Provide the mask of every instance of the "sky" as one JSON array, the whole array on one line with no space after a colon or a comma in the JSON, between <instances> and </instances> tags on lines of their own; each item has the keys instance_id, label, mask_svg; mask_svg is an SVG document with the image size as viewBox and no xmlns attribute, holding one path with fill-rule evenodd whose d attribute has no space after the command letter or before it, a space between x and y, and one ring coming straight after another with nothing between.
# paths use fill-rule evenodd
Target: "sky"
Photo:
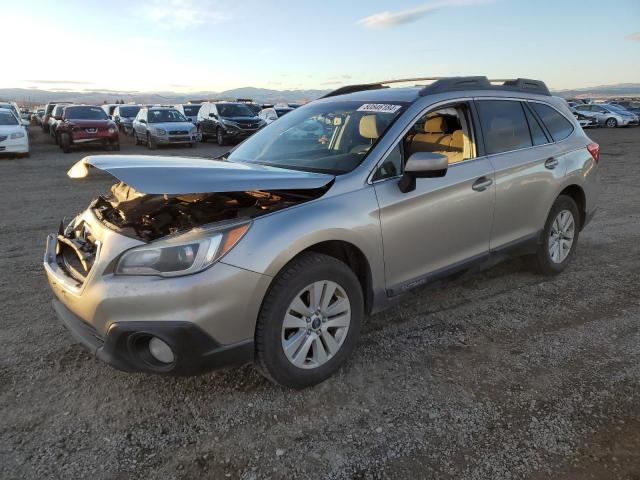
<instances>
[{"instance_id":1,"label":"sky","mask_svg":"<svg viewBox=\"0 0 640 480\"><path fill-rule=\"evenodd\" d=\"M640 81L640 0L364 0L109 0L105 1L67 0L0 0L3 46L0 88L29 88L73 90L162 91L188 92L217 91L249 86L276 89L326 89L348 84L421 76L484 75L494 78L540 78L555 90Z\"/></svg>"}]
</instances>

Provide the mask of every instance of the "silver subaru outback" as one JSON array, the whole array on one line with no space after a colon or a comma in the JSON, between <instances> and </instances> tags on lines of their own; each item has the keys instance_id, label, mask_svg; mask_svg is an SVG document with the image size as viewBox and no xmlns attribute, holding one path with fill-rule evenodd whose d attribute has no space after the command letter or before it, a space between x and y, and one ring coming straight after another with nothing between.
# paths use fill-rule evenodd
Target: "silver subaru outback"
<instances>
[{"instance_id":1,"label":"silver subaru outback","mask_svg":"<svg viewBox=\"0 0 640 480\"><path fill-rule=\"evenodd\" d=\"M95 199L87 209L47 238L44 267L55 296L54 310L76 339L101 359L121 370L184 375L253 362L268 379L296 389L321 382L343 365L357 343L363 318L390 306L408 290L504 254L527 255L540 273L552 276L564 270L575 254L579 233L594 215L598 196L599 147L586 136L562 99L551 96L543 82L523 79L495 82L484 77L416 79L422 85L390 88L392 82L344 87L282 117L218 160L148 156L107 155L86 157L71 168L68 176L81 179L97 168L117 178L110 192Z\"/></svg>"}]
</instances>

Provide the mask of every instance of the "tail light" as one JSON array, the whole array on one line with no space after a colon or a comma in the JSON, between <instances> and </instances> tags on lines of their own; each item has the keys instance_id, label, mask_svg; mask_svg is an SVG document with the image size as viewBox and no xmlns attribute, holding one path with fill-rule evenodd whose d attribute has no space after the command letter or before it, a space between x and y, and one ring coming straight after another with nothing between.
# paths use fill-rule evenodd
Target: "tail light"
<instances>
[{"instance_id":1,"label":"tail light","mask_svg":"<svg viewBox=\"0 0 640 480\"><path fill-rule=\"evenodd\" d=\"M599 160L600 154L600 145L594 142L587 145L587 148L589 152L592 156L596 164Z\"/></svg>"}]
</instances>

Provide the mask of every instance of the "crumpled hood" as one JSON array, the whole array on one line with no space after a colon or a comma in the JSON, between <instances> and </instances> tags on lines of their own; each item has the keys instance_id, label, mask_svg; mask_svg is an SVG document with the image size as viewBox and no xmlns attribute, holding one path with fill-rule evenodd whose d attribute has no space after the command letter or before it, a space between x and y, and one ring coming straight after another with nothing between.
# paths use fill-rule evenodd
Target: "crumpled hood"
<instances>
[{"instance_id":1,"label":"crumpled hood","mask_svg":"<svg viewBox=\"0 0 640 480\"><path fill-rule=\"evenodd\" d=\"M152 194L176 194L265 190L290 190L322 188L336 178L332 175L299 171L246 163L239 163L184 157L164 157L145 155L99 155L85 157L74 165L67 173L70 178L83 178L89 175L91 166L105 171L141 193Z\"/></svg>"}]
</instances>

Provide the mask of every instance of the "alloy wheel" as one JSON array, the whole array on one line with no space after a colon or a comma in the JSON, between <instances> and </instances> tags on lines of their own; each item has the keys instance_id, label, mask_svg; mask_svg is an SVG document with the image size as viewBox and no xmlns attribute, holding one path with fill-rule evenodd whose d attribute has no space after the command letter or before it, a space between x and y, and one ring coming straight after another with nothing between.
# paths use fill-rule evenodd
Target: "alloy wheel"
<instances>
[{"instance_id":1,"label":"alloy wheel","mask_svg":"<svg viewBox=\"0 0 640 480\"><path fill-rule=\"evenodd\" d=\"M337 283L330 281L316 281L300 291L291 302L287 310L283 323L281 341L283 350L287 359L298 368L307 369L316 368L324 364L337 354L346 339L351 320L351 306L344 289Z\"/></svg>"},{"instance_id":2,"label":"alloy wheel","mask_svg":"<svg viewBox=\"0 0 640 480\"><path fill-rule=\"evenodd\" d=\"M555 263L562 263L568 256L571 250L573 244L575 232L575 221L572 213L568 210L563 210L558 213L551 226L548 242L548 249L551 260Z\"/></svg>"}]
</instances>

